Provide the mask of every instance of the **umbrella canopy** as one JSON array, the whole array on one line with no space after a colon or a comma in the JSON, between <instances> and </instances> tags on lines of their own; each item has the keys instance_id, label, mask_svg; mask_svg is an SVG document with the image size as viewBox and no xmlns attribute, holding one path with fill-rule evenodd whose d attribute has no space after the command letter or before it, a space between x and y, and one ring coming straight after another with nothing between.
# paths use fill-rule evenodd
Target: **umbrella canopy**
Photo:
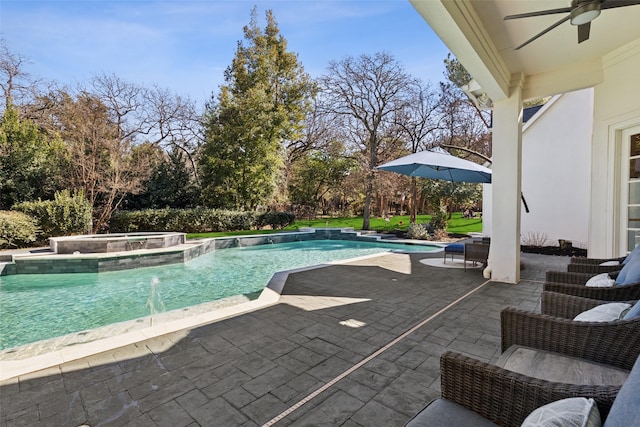
<instances>
[{"instance_id":1,"label":"umbrella canopy","mask_svg":"<svg viewBox=\"0 0 640 427\"><path fill-rule=\"evenodd\" d=\"M377 167L380 170L389 171L411 176L445 180L453 182L466 182L487 183L491 183L491 170L485 167L470 161L456 157L443 150L435 151L428 150L408 155Z\"/></svg>"}]
</instances>

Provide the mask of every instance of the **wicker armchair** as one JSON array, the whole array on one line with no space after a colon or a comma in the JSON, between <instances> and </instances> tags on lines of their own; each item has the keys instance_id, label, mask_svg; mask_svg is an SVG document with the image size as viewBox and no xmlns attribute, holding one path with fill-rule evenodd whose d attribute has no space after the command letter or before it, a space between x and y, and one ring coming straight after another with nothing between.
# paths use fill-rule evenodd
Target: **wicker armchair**
<instances>
[{"instance_id":1,"label":"wicker armchair","mask_svg":"<svg viewBox=\"0 0 640 427\"><path fill-rule=\"evenodd\" d=\"M579 397L592 398L596 401L602 418L605 419L621 386L599 385L595 386L566 384L546 381L529 377L453 352L445 352L440 358L441 374L441 386L442 398L456 403L502 426L520 426L524 419L535 409L548 403L570 397ZM436 420L431 418L427 407L406 425L441 425Z\"/></svg>"},{"instance_id":2,"label":"wicker armchair","mask_svg":"<svg viewBox=\"0 0 640 427\"><path fill-rule=\"evenodd\" d=\"M483 264L487 263L490 245L482 243L466 243L464 246L464 261L465 269L466 271L467 261L473 262L474 263L479 262Z\"/></svg>"},{"instance_id":3,"label":"wicker armchair","mask_svg":"<svg viewBox=\"0 0 640 427\"><path fill-rule=\"evenodd\" d=\"M626 285L618 285L611 287L586 287L585 284L594 274L590 274L570 272L547 271L546 275L546 279L543 290L599 300L610 301L619 301L636 300L640 299L640 282Z\"/></svg>"},{"instance_id":4,"label":"wicker armchair","mask_svg":"<svg viewBox=\"0 0 640 427\"><path fill-rule=\"evenodd\" d=\"M503 309L501 313L502 339L502 348L503 352L513 345L519 345L562 354L608 365L629 371L640 354L640 319L620 320L609 322L580 322L572 320L578 313L606 302L546 292L542 293L542 308L544 315L511 308Z\"/></svg>"},{"instance_id":5,"label":"wicker armchair","mask_svg":"<svg viewBox=\"0 0 640 427\"><path fill-rule=\"evenodd\" d=\"M596 258L576 257L575 256L570 258L570 264L585 264L598 265L604 262L611 261L617 261L621 263L627 257L611 258Z\"/></svg>"},{"instance_id":6,"label":"wicker armchair","mask_svg":"<svg viewBox=\"0 0 640 427\"><path fill-rule=\"evenodd\" d=\"M570 272L583 273L592 274L609 273L619 271L622 269L622 265L605 266L595 263L594 264L588 263L569 263L567 266L567 271Z\"/></svg>"},{"instance_id":7,"label":"wicker armchair","mask_svg":"<svg viewBox=\"0 0 640 427\"><path fill-rule=\"evenodd\" d=\"M567 319L572 319L581 313L602 304L610 303L611 301L587 298L550 291L543 291L541 294L541 314ZM637 300L626 300L618 302L625 302L634 305Z\"/></svg>"}]
</instances>

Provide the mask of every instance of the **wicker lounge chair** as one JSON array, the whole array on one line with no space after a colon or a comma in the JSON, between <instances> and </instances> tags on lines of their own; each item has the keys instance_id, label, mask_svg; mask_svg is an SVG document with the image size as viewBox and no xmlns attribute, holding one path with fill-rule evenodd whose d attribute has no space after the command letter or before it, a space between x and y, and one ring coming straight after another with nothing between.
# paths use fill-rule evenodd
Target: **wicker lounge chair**
<instances>
[{"instance_id":1,"label":"wicker lounge chair","mask_svg":"<svg viewBox=\"0 0 640 427\"><path fill-rule=\"evenodd\" d=\"M561 293L599 300L613 301L640 300L640 282L624 285L618 285L611 287L588 287L584 285L594 274L590 274L569 272L548 271L546 274L546 280L542 290Z\"/></svg>"}]
</instances>

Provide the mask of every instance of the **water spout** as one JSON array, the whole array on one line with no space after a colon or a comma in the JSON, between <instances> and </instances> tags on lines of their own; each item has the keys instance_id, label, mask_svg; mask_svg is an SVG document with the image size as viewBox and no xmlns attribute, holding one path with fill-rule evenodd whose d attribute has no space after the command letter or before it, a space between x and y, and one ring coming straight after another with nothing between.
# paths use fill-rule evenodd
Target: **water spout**
<instances>
[{"instance_id":1,"label":"water spout","mask_svg":"<svg viewBox=\"0 0 640 427\"><path fill-rule=\"evenodd\" d=\"M242 247L241 240L240 238L235 238L236 247Z\"/></svg>"},{"instance_id":2,"label":"water spout","mask_svg":"<svg viewBox=\"0 0 640 427\"><path fill-rule=\"evenodd\" d=\"M267 239L269 240L267 240L269 244L274 244L274 243L273 239L269 238Z\"/></svg>"},{"instance_id":3,"label":"water spout","mask_svg":"<svg viewBox=\"0 0 640 427\"><path fill-rule=\"evenodd\" d=\"M157 277L153 277L152 282L151 280L150 294L147 301L147 307L149 307L151 318L151 326L153 326L153 315L166 311L166 308L159 291L158 286L160 282Z\"/></svg>"}]
</instances>

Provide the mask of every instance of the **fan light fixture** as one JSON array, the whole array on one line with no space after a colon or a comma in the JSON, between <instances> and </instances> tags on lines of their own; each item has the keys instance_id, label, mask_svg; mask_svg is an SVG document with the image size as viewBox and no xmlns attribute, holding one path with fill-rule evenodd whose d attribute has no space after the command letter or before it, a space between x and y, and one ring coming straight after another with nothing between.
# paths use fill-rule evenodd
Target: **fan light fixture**
<instances>
[{"instance_id":1,"label":"fan light fixture","mask_svg":"<svg viewBox=\"0 0 640 427\"><path fill-rule=\"evenodd\" d=\"M590 22L599 16L601 12L600 7L600 1L595 1L582 4L571 11L570 16L570 23L575 26L586 24Z\"/></svg>"}]
</instances>

